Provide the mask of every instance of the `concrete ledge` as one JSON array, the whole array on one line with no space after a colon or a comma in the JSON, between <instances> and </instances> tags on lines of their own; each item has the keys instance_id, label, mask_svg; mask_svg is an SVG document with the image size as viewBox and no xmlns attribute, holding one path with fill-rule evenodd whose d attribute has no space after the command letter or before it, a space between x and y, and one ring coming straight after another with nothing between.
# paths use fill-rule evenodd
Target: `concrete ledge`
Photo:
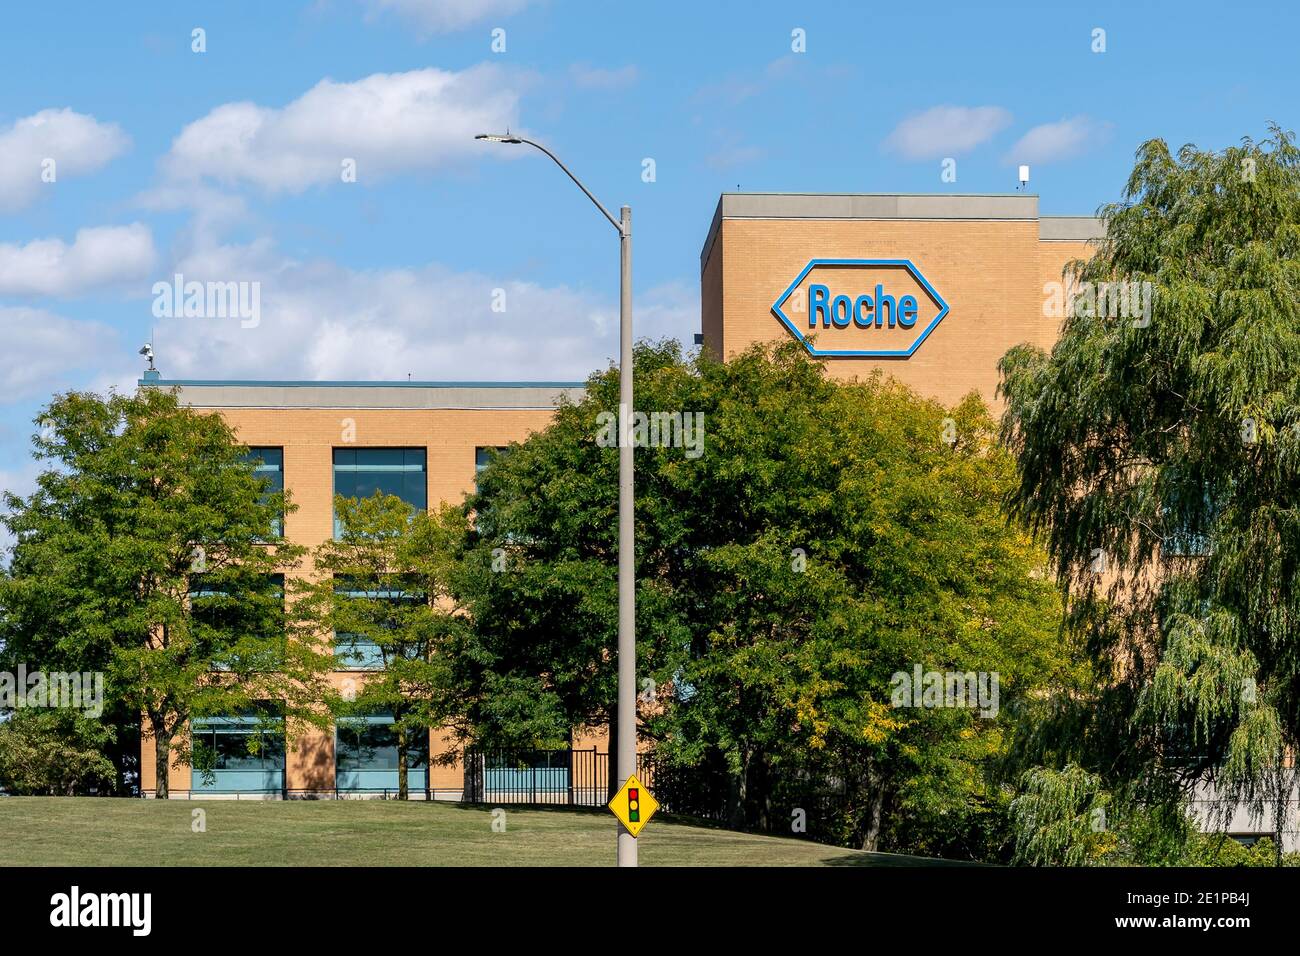
<instances>
[{"instance_id":1,"label":"concrete ledge","mask_svg":"<svg viewBox=\"0 0 1300 956\"><path fill-rule=\"evenodd\" d=\"M959 220L1038 220L1038 195L1025 193L995 194L815 194L789 193L723 193L720 197L699 258L702 272L724 219L770 219ZM1053 222L1098 222L1090 217L1051 217ZM1049 238L1074 239L1076 235L1066 234ZM1052 226L1053 230L1068 228Z\"/></svg>"},{"instance_id":2,"label":"concrete ledge","mask_svg":"<svg viewBox=\"0 0 1300 956\"><path fill-rule=\"evenodd\" d=\"M1030 194L947 195L943 194L793 194L725 193L720 198L721 218L819 219L1034 219L1038 217L1038 196Z\"/></svg>"},{"instance_id":3,"label":"concrete ledge","mask_svg":"<svg viewBox=\"0 0 1300 956\"><path fill-rule=\"evenodd\" d=\"M143 386L178 389L182 404L202 408L326 408L349 409L553 409L563 397L577 403L586 391L583 383L393 383L233 382L171 381L159 379L139 382Z\"/></svg>"},{"instance_id":4,"label":"concrete ledge","mask_svg":"<svg viewBox=\"0 0 1300 956\"><path fill-rule=\"evenodd\" d=\"M1041 217L1040 222L1040 241L1086 241L1104 238L1107 232L1103 220L1093 217Z\"/></svg>"}]
</instances>

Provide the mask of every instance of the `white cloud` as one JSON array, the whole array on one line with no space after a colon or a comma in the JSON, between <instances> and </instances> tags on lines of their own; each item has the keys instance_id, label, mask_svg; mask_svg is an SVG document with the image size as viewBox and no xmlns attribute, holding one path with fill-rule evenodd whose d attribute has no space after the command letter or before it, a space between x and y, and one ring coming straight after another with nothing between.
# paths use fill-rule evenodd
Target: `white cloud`
<instances>
[{"instance_id":1,"label":"white cloud","mask_svg":"<svg viewBox=\"0 0 1300 956\"><path fill-rule=\"evenodd\" d=\"M220 237L236 226L249 224L254 218L244 197L237 193L191 182L187 183L163 183L136 195L135 202L140 208L152 213L167 212L189 212L189 217L175 237L176 246L182 248L210 247L219 243Z\"/></svg>"},{"instance_id":2,"label":"white cloud","mask_svg":"<svg viewBox=\"0 0 1300 956\"><path fill-rule=\"evenodd\" d=\"M1080 115L1055 122L1038 125L1029 130L1013 145L1003 159L1008 163L1044 163L1072 158L1107 140L1110 134L1110 124L1100 123L1084 115Z\"/></svg>"},{"instance_id":3,"label":"white cloud","mask_svg":"<svg viewBox=\"0 0 1300 956\"><path fill-rule=\"evenodd\" d=\"M1008 110L995 106L967 107L942 105L909 116L897 125L884 142L885 148L900 154L906 159L921 160L956 156L969 151L989 140L1010 123L1012 118Z\"/></svg>"},{"instance_id":4,"label":"white cloud","mask_svg":"<svg viewBox=\"0 0 1300 956\"><path fill-rule=\"evenodd\" d=\"M264 107L250 102L226 103L183 128L162 163L173 180L195 180L206 177L225 183L250 182L272 191L300 192L316 184L340 182L345 159L355 160L358 182L407 170L428 170L484 154L483 144L473 141L474 134L518 127L519 87L525 80L492 64L481 64L457 73L431 68L396 74L375 74L347 84L326 79L283 108Z\"/></svg>"},{"instance_id":5,"label":"white cloud","mask_svg":"<svg viewBox=\"0 0 1300 956\"><path fill-rule=\"evenodd\" d=\"M371 16L391 11L414 25L423 35L453 32L494 17L512 16L526 7L535 0L364 0Z\"/></svg>"},{"instance_id":6,"label":"white cloud","mask_svg":"<svg viewBox=\"0 0 1300 956\"><path fill-rule=\"evenodd\" d=\"M632 85L638 80L638 70L634 64L615 69L592 67L585 64L576 64L570 67L570 75L575 86L581 89L610 90L621 89Z\"/></svg>"},{"instance_id":7,"label":"white cloud","mask_svg":"<svg viewBox=\"0 0 1300 956\"><path fill-rule=\"evenodd\" d=\"M192 213L194 222L190 226L192 232L214 239L234 225L245 222L250 216L246 200L239 194L194 183L167 183L150 188L135 198L140 207L151 212L187 211Z\"/></svg>"},{"instance_id":8,"label":"white cloud","mask_svg":"<svg viewBox=\"0 0 1300 956\"><path fill-rule=\"evenodd\" d=\"M65 108L44 110L16 121L7 128L0 128L0 210L11 211L24 207L36 199L41 188L56 188L57 182L65 176L92 172L102 167L128 148L130 140L116 124L98 122L94 117ZM46 160L53 160L54 184L42 180Z\"/></svg>"},{"instance_id":9,"label":"white cloud","mask_svg":"<svg viewBox=\"0 0 1300 956\"><path fill-rule=\"evenodd\" d=\"M669 282L649 289L645 295L638 297L634 303L634 332L637 339L677 338L689 347L693 344L693 335L700 330L701 315L698 285L684 282ZM611 335L617 328L616 322L610 326Z\"/></svg>"},{"instance_id":10,"label":"white cloud","mask_svg":"<svg viewBox=\"0 0 1300 956\"><path fill-rule=\"evenodd\" d=\"M259 281L262 312L257 326L243 329L237 319L164 319L156 327L159 370L168 378L385 379L502 380L580 380L618 353L615 275L607 294L476 273L458 273L436 264L412 269L352 270L331 261L296 261L281 256L267 240L247 245L224 245L193 252L173 266L188 281ZM699 322L698 294L683 287L663 286L638 295L635 314L637 338L671 335L689 341ZM492 310L497 289L504 290L505 312Z\"/></svg>"},{"instance_id":11,"label":"white cloud","mask_svg":"<svg viewBox=\"0 0 1300 956\"><path fill-rule=\"evenodd\" d=\"M79 229L71 246L58 239L34 240L24 245L0 244L0 295L43 296L65 297L78 295L93 289L112 286L147 277L154 264L156 256L151 231L143 224L138 222L128 225Z\"/></svg>"},{"instance_id":12,"label":"white cloud","mask_svg":"<svg viewBox=\"0 0 1300 956\"><path fill-rule=\"evenodd\" d=\"M0 352L0 405L38 395L46 398L66 383L69 373L97 366L117 347L117 333L102 323L71 320L41 309L0 306L0 338L6 345Z\"/></svg>"}]
</instances>

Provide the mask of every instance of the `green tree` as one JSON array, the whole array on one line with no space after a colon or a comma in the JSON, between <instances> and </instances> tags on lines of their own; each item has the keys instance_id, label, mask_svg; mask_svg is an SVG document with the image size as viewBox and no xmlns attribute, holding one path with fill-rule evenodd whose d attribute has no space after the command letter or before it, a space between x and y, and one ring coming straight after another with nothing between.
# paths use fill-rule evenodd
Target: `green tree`
<instances>
[{"instance_id":1,"label":"green tree","mask_svg":"<svg viewBox=\"0 0 1300 956\"><path fill-rule=\"evenodd\" d=\"M377 494L364 499L337 497L334 506L340 532L314 551L314 577L300 582L293 616L305 642L332 635L341 664L367 669L336 708L342 723L378 712L392 715L398 759L399 799L406 800L413 742L444 722L450 711L449 660L466 622L451 598L451 583L466 533L465 518L459 510L446 506L432 513L413 510L397 496Z\"/></svg>"},{"instance_id":2,"label":"green tree","mask_svg":"<svg viewBox=\"0 0 1300 956\"><path fill-rule=\"evenodd\" d=\"M616 740L617 550L617 450L597 445L597 415L616 407L617 371L612 369L589 378L589 394L580 404L562 403L548 428L498 454L478 476L478 491L465 506L473 516L473 530L456 586L474 625L454 659L454 681L462 695L451 725L463 746L509 751L568 747L577 727L605 725ZM638 673L651 680L674 672L690 639L664 581L642 564L637 573ZM648 462L642 453L638 481L638 553L644 553L646 539L671 534L675 517L665 504L644 494ZM639 388L658 380L666 389L689 374L673 351L639 346L636 359ZM612 790L621 774L611 751L609 778Z\"/></svg>"},{"instance_id":3,"label":"green tree","mask_svg":"<svg viewBox=\"0 0 1300 956\"><path fill-rule=\"evenodd\" d=\"M925 847L988 857L1004 852L1006 805L988 771L1019 701L1069 668L1056 640L1060 609L1040 551L1001 516L1001 499L1014 484L1014 463L995 443L995 424L977 398L946 409L878 376L861 383L837 383L796 344L750 351L725 363L683 359L674 344L640 346L636 354L638 407L648 412L702 414L703 445L669 441L637 452L638 671L642 693L640 732L655 743L656 780L682 779L709 812L722 812L736 824L788 830L796 810L805 809L821 835L867 847L913 845L927 829L945 833ZM617 370L594 374L582 402L561 407L553 425L493 461L480 477L466 591L474 622L473 647L459 658L469 734L510 741L562 743L576 723L613 716L614 682L617 455L598 439L617 404ZM999 676L999 711L984 718L968 707L896 707L894 676L922 670ZM833 815L808 800L838 790Z\"/></svg>"},{"instance_id":4,"label":"green tree","mask_svg":"<svg viewBox=\"0 0 1300 956\"><path fill-rule=\"evenodd\" d=\"M12 795L80 795L103 792L112 787L116 773L114 765L105 754L115 729L90 717L73 712L23 709L9 714L0 723L0 790Z\"/></svg>"},{"instance_id":5,"label":"green tree","mask_svg":"<svg viewBox=\"0 0 1300 956\"><path fill-rule=\"evenodd\" d=\"M1270 138L1215 152L1184 146L1175 156L1160 139L1143 144L1121 201L1100 210L1108 231L1093 258L1069 270L1081 294L1050 354L1026 346L1011 350L1001 362L1007 406L1002 429L1020 464L1021 480L1009 500L1013 513L1043 535L1068 598L1069 633L1096 663L1097 684L1072 686L1044 707L1044 718L1023 742L1023 759L1056 771L1075 763L1132 813L1175 822L1194 789L1213 784L1227 809L1237 800L1275 820L1278 854L1300 724L1300 372L1300 157L1291 134L1272 126ZM1119 283L1150 287L1150 316L1114 315L1096 307L1101 292Z\"/></svg>"},{"instance_id":6,"label":"green tree","mask_svg":"<svg viewBox=\"0 0 1300 956\"><path fill-rule=\"evenodd\" d=\"M185 728L190 718L248 711L269 700L291 734L297 725L293 718L324 724L318 705L332 661L306 643L286 640L281 574L294 567L302 550L273 538L282 514L293 507L256 475L244 448L221 417L182 407L174 393L145 388L132 396L71 393L59 396L41 413L34 452L47 466L29 498L6 495L3 522L16 539L10 571L0 584L10 655L36 666L105 672L106 697L126 720L144 721L144 733L153 740L157 762L157 796L168 796L170 756L183 764L193 758ZM250 746L260 745L260 734L251 734Z\"/></svg>"}]
</instances>

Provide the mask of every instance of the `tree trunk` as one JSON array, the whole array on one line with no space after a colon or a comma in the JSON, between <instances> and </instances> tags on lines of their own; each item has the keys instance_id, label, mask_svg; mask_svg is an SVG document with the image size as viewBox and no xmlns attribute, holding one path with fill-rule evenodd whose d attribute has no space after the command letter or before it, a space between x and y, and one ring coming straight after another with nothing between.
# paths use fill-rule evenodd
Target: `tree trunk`
<instances>
[{"instance_id":1,"label":"tree trunk","mask_svg":"<svg viewBox=\"0 0 1300 956\"><path fill-rule=\"evenodd\" d=\"M879 849L882 827L883 810L886 794L886 780L868 769L866 781L868 790L868 806L861 849L874 852Z\"/></svg>"},{"instance_id":2,"label":"tree trunk","mask_svg":"<svg viewBox=\"0 0 1300 956\"><path fill-rule=\"evenodd\" d=\"M749 786L749 774L752 755L750 750L746 749L741 752L741 765L733 790L733 797L730 818L730 826L734 829L744 829L747 821Z\"/></svg>"},{"instance_id":3,"label":"tree trunk","mask_svg":"<svg viewBox=\"0 0 1300 956\"><path fill-rule=\"evenodd\" d=\"M155 757L156 761L155 776L155 794L157 799L169 799L170 745L170 737L162 720L150 718L155 741Z\"/></svg>"},{"instance_id":4,"label":"tree trunk","mask_svg":"<svg viewBox=\"0 0 1300 956\"><path fill-rule=\"evenodd\" d=\"M768 760L765 752L758 752L751 761L751 782L749 788L751 799L755 804L756 822L758 830L765 832L772 832L772 791Z\"/></svg>"},{"instance_id":5,"label":"tree trunk","mask_svg":"<svg viewBox=\"0 0 1300 956\"><path fill-rule=\"evenodd\" d=\"M397 746L398 752L398 799L404 801L409 800L408 781L408 743L407 732L403 726L399 726L397 732L398 742Z\"/></svg>"},{"instance_id":6,"label":"tree trunk","mask_svg":"<svg viewBox=\"0 0 1300 956\"><path fill-rule=\"evenodd\" d=\"M484 758L481 753L466 746L463 751L462 764L463 769L462 800L466 802L480 802L485 800L482 771Z\"/></svg>"}]
</instances>

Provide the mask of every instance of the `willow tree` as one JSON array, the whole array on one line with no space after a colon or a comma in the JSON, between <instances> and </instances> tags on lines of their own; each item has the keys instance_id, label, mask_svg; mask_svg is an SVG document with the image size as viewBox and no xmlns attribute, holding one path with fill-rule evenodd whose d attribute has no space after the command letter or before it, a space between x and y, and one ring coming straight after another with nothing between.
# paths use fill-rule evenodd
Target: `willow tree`
<instances>
[{"instance_id":1,"label":"willow tree","mask_svg":"<svg viewBox=\"0 0 1300 956\"><path fill-rule=\"evenodd\" d=\"M1006 406L1003 429L1022 470L1010 507L1044 537L1068 597L1068 627L1100 667L1101 681L1060 695L1024 754L1052 768L1074 764L1096 773L1110 806L1158 818L1206 785L1214 789L1223 815L1242 802L1259 818L1272 815L1278 853L1300 720L1300 325L1300 155L1292 134L1273 125L1269 138L1214 152L1186 145L1176 155L1159 139L1142 144L1122 201L1102 208L1107 233L1092 258L1067 268L1077 296L1050 355L1023 345L1008 352L1001 365ZM1118 290L1150 303L1150 312L1098 307ZM1078 791L1061 779L1062 812ZM1039 796L1050 789L1039 774L1033 784Z\"/></svg>"}]
</instances>

